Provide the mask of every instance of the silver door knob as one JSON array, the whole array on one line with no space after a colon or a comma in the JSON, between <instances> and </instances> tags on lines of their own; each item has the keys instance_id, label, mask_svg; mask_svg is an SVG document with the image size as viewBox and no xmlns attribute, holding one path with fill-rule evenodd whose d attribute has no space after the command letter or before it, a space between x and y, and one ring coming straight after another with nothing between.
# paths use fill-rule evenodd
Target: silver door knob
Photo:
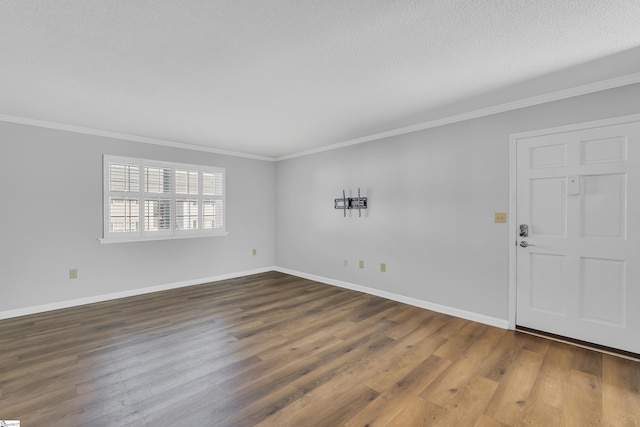
<instances>
[{"instance_id":1,"label":"silver door knob","mask_svg":"<svg viewBox=\"0 0 640 427\"><path fill-rule=\"evenodd\" d=\"M535 246L535 245L529 243L525 241L521 241L520 244L521 247Z\"/></svg>"}]
</instances>

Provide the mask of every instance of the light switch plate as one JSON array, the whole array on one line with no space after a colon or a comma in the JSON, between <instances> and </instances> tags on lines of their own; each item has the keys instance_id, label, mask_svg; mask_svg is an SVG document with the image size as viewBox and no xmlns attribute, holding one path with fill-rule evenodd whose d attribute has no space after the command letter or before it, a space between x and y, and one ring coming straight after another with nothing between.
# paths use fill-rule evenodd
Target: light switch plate
<instances>
[{"instance_id":1,"label":"light switch plate","mask_svg":"<svg viewBox=\"0 0 640 427\"><path fill-rule=\"evenodd\" d=\"M506 219L507 215L505 212L495 212L494 215L494 223L506 223Z\"/></svg>"}]
</instances>

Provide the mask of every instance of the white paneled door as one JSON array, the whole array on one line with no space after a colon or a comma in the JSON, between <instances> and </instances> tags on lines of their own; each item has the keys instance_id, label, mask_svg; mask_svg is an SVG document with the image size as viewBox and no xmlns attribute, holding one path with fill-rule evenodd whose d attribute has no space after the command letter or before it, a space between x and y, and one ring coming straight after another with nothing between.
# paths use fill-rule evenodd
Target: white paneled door
<instances>
[{"instance_id":1,"label":"white paneled door","mask_svg":"<svg viewBox=\"0 0 640 427\"><path fill-rule=\"evenodd\" d=\"M517 230L516 253L516 321L518 325L640 354L640 120L516 139L516 150L516 225Z\"/></svg>"}]
</instances>

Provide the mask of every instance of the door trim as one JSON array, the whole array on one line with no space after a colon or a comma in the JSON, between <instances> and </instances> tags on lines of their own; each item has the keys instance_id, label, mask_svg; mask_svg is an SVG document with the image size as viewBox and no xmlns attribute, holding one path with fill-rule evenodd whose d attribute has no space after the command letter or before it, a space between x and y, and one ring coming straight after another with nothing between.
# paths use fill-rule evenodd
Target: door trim
<instances>
[{"instance_id":1,"label":"door trim","mask_svg":"<svg viewBox=\"0 0 640 427\"><path fill-rule=\"evenodd\" d=\"M515 330L516 326L517 296L517 272L516 268L517 262L517 241L518 237L516 220L517 220L517 149L519 140L528 138L600 127L640 121L640 114L634 114L625 116L617 117L594 121L585 122L550 128L511 134L509 138L509 204L508 217L512 220L508 222L509 226L509 260L508 317L509 329Z\"/></svg>"}]
</instances>

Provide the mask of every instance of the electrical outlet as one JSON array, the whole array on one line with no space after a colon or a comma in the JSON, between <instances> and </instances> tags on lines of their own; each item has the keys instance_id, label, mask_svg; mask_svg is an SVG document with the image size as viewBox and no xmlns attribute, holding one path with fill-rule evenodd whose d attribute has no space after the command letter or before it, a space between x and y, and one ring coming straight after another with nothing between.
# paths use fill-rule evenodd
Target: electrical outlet
<instances>
[{"instance_id":1,"label":"electrical outlet","mask_svg":"<svg viewBox=\"0 0 640 427\"><path fill-rule=\"evenodd\" d=\"M362 269L364 268L364 260L359 260L359 268Z\"/></svg>"},{"instance_id":2,"label":"electrical outlet","mask_svg":"<svg viewBox=\"0 0 640 427\"><path fill-rule=\"evenodd\" d=\"M386 272L387 270L387 268L386 263L380 263L380 271L382 272Z\"/></svg>"},{"instance_id":3,"label":"electrical outlet","mask_svg":"<svg viewBox=\"0 0 640 427\"><path fill-rule=\"evenodd\" d=\"M348 265L348 261L347 259L343 259L343 267L347 267Z\"/></svg>"},{"instance_id":4,"label":"electrical outlet","mask_svg":"<svg viewBox=\"0 0 640 427\"><path fill-rule=\"evenodd\" d=\"M252 254L253 256L257 255L257 251L256 249L252 249Z\"/></svg>"},{"instance_id":5,"label":"electrical outlet","mask_svg":"<svg viewBox=\"0 0 640 427\"><path fill-rule=\"evenodd\" d=\"M78 277L78 269L70 269L69 272L69 279L77 279Z\"/></svg>"}]
</instances>

